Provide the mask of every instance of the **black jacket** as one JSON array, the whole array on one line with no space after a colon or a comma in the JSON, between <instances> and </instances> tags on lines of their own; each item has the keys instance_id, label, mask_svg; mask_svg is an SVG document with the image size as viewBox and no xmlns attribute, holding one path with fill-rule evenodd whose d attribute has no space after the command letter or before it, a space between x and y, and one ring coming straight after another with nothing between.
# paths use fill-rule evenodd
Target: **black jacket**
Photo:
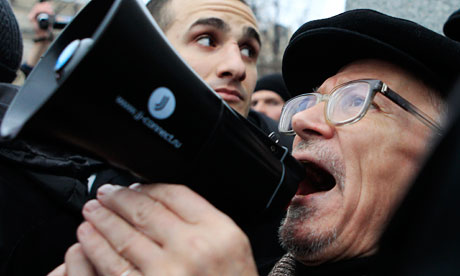
<instances>
[{"instance_id":1,"label":"black jacket","mask_svg":"<svg viewBox=\"0 0 460 276\"><path fill-rule=\"evenodd\" d=\"M81 209L85 202L94 197L95 192L100 185L108 182L120 185L129 185L137 180L125 172L119 171L96 159L92 158L56 141L42 141L28 137L0 144L0 275L45 275L57 266L63 262L64 255L69 246L76 242L76 229L82 221ZM6 108L17 91L17 87L1 84L0 89L0 115L3 117ZM96 173L97 177L90 192L88 190L88 176Z\"/></svg>"},{"instance_id":2,"label":"black jacket","mask_svg":"<svg viewBox=\"0 0 460 276\"><path fill-rule=\"evenodd\" d=\"M254 124L265 133L269 135L273 132L276 134L279 139L279 143L283 146L287 147L291 153L292 149L292 145L294 136L287 136L279 133L278 130L278 122L277 122L264 114L259 112L257 112L251 109L249 112L248 116L248 120Z\"/></svg>"},{"instance_id":3,"label":"black jacket","mask_svg":"<svg viewBox=\"0 0 460 276\"><path fill-rule=\"evenodd\" d=\"M362 276L368 276L375 275L375 256L363 257L322 264L317 266L307 266L299 262L290 254L286 254L276 263L272 271L267 275L272 276L334 276L339 275Z\"/></svg>"}]
</instances>

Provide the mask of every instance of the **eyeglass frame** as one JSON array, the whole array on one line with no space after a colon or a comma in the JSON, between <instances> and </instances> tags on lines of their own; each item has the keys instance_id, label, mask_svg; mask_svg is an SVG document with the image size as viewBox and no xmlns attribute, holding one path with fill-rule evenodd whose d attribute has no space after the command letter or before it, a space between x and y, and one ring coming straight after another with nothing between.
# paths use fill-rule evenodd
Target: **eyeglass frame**
<instances>
[{"instance_id":1,"label":"eyeglass frame","mask_svg":"<svg viewBox=\"0 0 460 276\"><path fill-rule=\"evenodd\" d=\"M361 79L344 83L333 88L329 94L311 93L305 93L297 96L287 101L283 106L280 118L283 118L283 114L288 103L293 101L298 98L310 95L315 95L317 102L312 107L322 102L326 102L324 115L327 122L335 126L339 126L356 123L366 115L369 108L378 91L394 103L414 116L425 125L437 133L441 133L442 129L439 123L438 123L429 116L407 100L391 89L381 80L371 79ZM339 123L334 123L328 118L327 111L330 96L341 87L354 83L355 82L365 82L369 84L369 93L371 93L364 104L364 107L358 116L349 119ZM279 132L286 135L295 135L295 130L284 131L279 128ZM292 116L290 120L292 121ZM307 110L308 108L303 110Z\"/></svg>"}]
</instances>

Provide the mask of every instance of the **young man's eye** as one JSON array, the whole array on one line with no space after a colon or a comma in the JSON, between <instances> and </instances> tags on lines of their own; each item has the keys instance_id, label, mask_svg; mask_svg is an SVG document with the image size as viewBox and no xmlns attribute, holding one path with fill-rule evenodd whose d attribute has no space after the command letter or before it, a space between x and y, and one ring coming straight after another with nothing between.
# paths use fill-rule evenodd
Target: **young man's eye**
<instances>
[{"instance_id":1,"label":"young man's eye","mask_svg":"<svg viewBox=\"0 0 460 276\"><path fill-rule=\"evenodd\" d=\"M213 47L215 46L215 42L211 36L207 35L203 35L199 37L198 37L196 41L197 43L206 47Z\"/></svg>"},{"instance_id":2,"label":"young man's eye","mask_svg":"<svg viewBox=\"0 0 460 276\"><path fill-rule=\"evenodd\" d=\"M252 47L248 46L243 46L240 51L241 51L242 55L247 57L251 58L255 56L255 51Z\"/></svg>"}]
</instances>

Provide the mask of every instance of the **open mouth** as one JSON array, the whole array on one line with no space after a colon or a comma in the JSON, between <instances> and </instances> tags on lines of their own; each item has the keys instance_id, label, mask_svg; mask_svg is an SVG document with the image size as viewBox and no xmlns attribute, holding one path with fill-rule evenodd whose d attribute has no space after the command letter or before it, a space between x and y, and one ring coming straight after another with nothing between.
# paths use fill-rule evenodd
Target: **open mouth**
<instances>
[{"instance_id":1,"label":"open mouth","mask_svg":"<svg viewBox=\"0 0 460 276\"><path fill-rule=\"evenodd\" d=\"M328 191L334 188L336 184L336 180L332 174L324 168L312 162L306 161L302 162L305 168L306 172L306 176L304 180L300 183L299 188L296 195L306 195L315 193L319 192Z\"/></svg>"}]
</instances>

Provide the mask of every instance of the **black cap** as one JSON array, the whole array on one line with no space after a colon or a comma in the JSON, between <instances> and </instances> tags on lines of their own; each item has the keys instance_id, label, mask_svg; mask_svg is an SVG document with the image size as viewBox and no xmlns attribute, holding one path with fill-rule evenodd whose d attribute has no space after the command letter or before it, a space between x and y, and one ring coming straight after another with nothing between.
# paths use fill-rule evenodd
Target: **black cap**
<instances>
[{"instance_id":1,"label":"black cap","mask_svg":"<svg viewBox=\"0 0 460 276\"><path fill-rule=\"evenodd\" d=\"M282 68L286 85L293 96L298 94L311 92L313 88L320 86L327 78L335 75L340 68L349 63L359 59L375 58L384 60L400 66L411 72L439 90L444 98L460 73L460 44L420 25L410 21L385 15L376 11L364 9L347 11L331 18L307 22L294 33L284 54Z\"/></svg>"},{"instance_id":2,"label":"black cap","mask_svg":"<svg viewBox=\"0 0 460 276\"><path fill-rule=\"evenodd\" d=\"M448 37L457 41L460 41L460 9L459 9L449 16L449 17L445 23L443 29L444 34Z\"/></svg>"},{"instance_id":3,"label":"black cap","mask_svg":"<svg viewBox=\"0 0 460 276\"><path fill-rule=\"evenodd\" d=\"M280 95L283 100L286 101L290 99L291 97L286 87L281 73L272 73L274 74L269 74L262 77L257 81L254 93L261 90L269 90L274 92Z\"/></svg>"},{"instance_id":4,"label":"black cap","mask_svg":"<svg viewBox=\"0 0 460 276\"><path fill-rule=\"evenodd\" d=\"M16 77L16 73L21 63L23 47L21 34L18 23L10 6L7 0L0 0L0 82L4 82L11 83Z\"/></svg>"}]
</instances>

